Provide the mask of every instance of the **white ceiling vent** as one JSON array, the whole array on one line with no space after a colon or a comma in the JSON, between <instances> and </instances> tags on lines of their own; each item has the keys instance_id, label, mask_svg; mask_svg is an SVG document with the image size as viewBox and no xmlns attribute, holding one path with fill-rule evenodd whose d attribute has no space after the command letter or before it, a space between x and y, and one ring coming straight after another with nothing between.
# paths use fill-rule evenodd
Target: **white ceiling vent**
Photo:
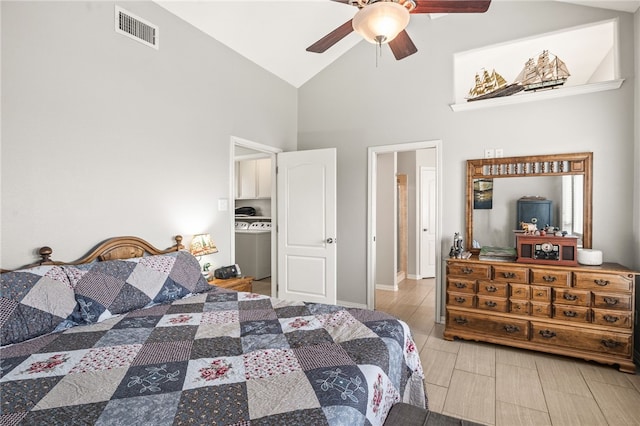
<instances>
[{"instance_id":1,"label":"white ceiling vent","mask_svg":"<svg viewBox=\"0 0 640 426\"><path fill-rule=\"evenodd\" d=\"M118 6L115 6L115 31L128 37L138 41L148 46L158 49L159 47L159 29L158 27L143 19Z\"/></svg>"}]
</instances>

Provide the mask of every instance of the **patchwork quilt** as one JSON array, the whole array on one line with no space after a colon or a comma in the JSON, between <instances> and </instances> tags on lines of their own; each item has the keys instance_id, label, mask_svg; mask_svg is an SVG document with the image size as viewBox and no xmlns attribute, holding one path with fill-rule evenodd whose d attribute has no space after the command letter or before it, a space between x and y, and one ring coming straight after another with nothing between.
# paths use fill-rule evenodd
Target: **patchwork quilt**
<instances>
[{"instance_id":1,"label":"patchwork quilt","mask_svg":"<svg viewBox=\"0 0 640 426\"><path fill-rule=\"evenodd\" d=\"M0 424L51 425L180 425L209 424L232 425L324 425L381 425L393 403L404 401L423 408L427 405L420 360L407 324L381 312L328 305L285 301L254 294L213 287L210 291L167 303L130 311L95 324L78 326L4 347L0 351Z\"/></svg>"}]
</instances>

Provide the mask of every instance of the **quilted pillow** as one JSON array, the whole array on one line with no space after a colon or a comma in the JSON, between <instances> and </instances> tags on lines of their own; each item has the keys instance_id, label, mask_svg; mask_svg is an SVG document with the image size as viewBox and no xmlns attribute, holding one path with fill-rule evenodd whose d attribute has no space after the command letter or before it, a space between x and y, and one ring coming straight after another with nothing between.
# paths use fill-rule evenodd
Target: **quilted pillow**
<instances>
[{"instance_id":1,"label":"quilted pillow","mask_svg":"<svg viewBox=\"0 0 640 426\"><path fill-rule=\"evenodd\" d=\"M108 318L114 314L124 313L136 309L155 304L179 299L191 293L199 293L211 288L201 273L199 263L195 257L186 251L120 260L111 260L81 265L63 267L69 278L74 289L80 316L77 320L87 323L96 323Z\"/></svg>"},{"instance_id":2,"label":"quilted pillow","mask_svg":"<svg viewBox=\"0 0 640 426\"><path fill-rule=\"evenodd\" d=\"M5 345L21 342L53 331L71 316L77 305L71 283L61 267L57 266L45 265L5 273L1 275L0 320L1 335L0 340L0 345Z\"/></svg>"}]
</instances>

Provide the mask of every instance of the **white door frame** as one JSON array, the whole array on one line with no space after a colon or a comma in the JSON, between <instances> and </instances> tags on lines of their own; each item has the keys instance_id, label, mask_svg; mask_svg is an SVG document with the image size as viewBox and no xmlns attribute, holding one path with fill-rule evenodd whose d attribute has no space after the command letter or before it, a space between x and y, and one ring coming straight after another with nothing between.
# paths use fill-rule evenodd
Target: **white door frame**
<instances>
[{"instance_id":1,"label":"white door frame","mask_svg":"<svg viewBox=\"0 0 640 426\"><path fill-rule=\"evenodd\" d=\"M269 155L271 159L271 182L276 183L276 157L278 153L282 152L282 149L233 136L230 137L230 156L229 203L231 211L229 215L230 221L231 239L230 237L231 263L235 263L235 189L236 175L235 168L236 146L242 147L264 153ZM277 194L276 185L272 183L271 190L271 214L273 229L271 236L271 296L277 296L277 232L274 231L277 229Z\"/></svg>"},{"instance_id":2,"label":"white door frame","mask_svg":"<svg viewBox=\"0 0 640 426\"><path fill-rule=\"evenodd\" d=\"M376 247L375 243L376 203L377 154L410 151L432 148L436 150L436 205L436 242L435 246L436 266L436 297L435 310L436 322L440 322L442 317L442 287L440 281L442 265L441 259L442 205L442 140L437 140L429 141L405 143L372 147L368 147L368 196L367 219L367 307L375 310L375 271Z\"/></svg>"}]
</instances>

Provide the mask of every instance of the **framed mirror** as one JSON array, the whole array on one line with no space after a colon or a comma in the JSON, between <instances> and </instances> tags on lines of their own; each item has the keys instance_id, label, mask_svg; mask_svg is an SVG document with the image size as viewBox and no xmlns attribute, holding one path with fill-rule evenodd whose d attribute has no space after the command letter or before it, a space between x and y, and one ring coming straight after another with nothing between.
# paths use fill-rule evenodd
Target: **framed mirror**
<instances>
[{"instance_id":1,"label":"framed mirror","mask_svg":"<svg viewBox=\"0 0 640 426\"><path fill-rule=\"evenodd\" d=\"M591 249L592 241L592 175L593 153L577 153L467 160L466 197L466 228L464 244L469 251L477 254L481 246L504 247L515 247L515 231L521 231L520 222L522 218L536 222L539 229L550 226L578 237L578 246Z\"/></svg>"}]
</instances>

